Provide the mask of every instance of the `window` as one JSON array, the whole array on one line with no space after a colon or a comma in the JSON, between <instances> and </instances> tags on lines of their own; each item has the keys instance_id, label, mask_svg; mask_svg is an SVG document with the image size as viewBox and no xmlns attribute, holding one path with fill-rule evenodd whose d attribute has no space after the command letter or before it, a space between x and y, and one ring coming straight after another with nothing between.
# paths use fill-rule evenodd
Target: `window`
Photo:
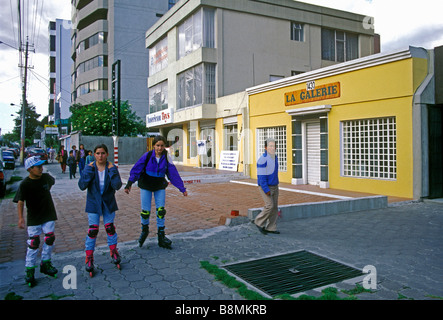
<instances>
[{"instance_id":1,"label":"window","mask_svg":"<svg viewBox=\"0 0 443 320\"><path fill-rule=\"evenodd\" d=\"M337 30L322 29L321 34L322 59L331 61L342 62L347 61L358 58L358 35Z\"/></svg>"},{"instance_id":2,"label":"window","mask_svg":"<svg viewBox=\"0 0 443 320\"><path fill-rule=\"evenodd\" d=\"M56 51L56 36L52 35L50 37L50 47L49 51Z\"/></svg>"},{"instance_id":3,"label":"window","mask_svg":"<svg viewBox=\"0 0 443 320\"><path fill-rule=\"evenodd\" d=\"M151 48L149 50L149 75L152 75L164 69L168 66L168 44L167 37L161 40Z\"/></svg>"},{"instance_id":4,"label":"window","mask_svg":"<svg viewBox=\"0 0 443 320\"><path fill-rule=\"evenodd\" d=\"M152 113L167 109L168 105L168 83L169 82L165 81L163 82L158 84L154 86L149 88L149 113Z\"/></svg>"},{"instance_id":5,"label":"window","mask_svg":"<svg viewBox=\"0 0 443 320\"><path fill-rule=\"evenodd\" d=\"M177 1L178 0L169 0L168 3L168 9L170 9L174 6Z\"/></svg>"},{"instance_id":6,"label":"window","mask_svg":"<svg viewBox=\"0 0 443 320\"><path fill-rule=\"evenodd\" d=\"M396 164L396 117L386 118L369 119L346 121L342 122L342 172L343 176L382 179L397 179Z\"/></svg>"},{"instance_id":7,"label":"window","mask_svg":"<svg viewBox=\"0 0 443 320\"><path fill-rule=\"evenodd\" d=\"M303 42L304 40L304 25L300 23L292 22L291 25L291 40Z\"/></svg>"},{"instance_id":8,"label":"window","mask_svg":"<svg viewBox=\"0 0 443 320\"><path fill-rule=\"evenodd\" d=\"M204 8L198 11L179 26L179 59L191 53L201 47L215 48L214 19L214 9Z\"/></svg>"},{"instance_id":9,"label":"window","mask_svg":"<svg viewBox=\"0 0 443 320\"><path fill-rule=\"evenodd\" d=\"M225 141L224 146L225 146L224 150L231 151L237 151L238 149L238 143L237 128L237 124L232 124L234 125L227 125L224 127L225 135Z\"/></svg>"},{"instance_id":10,"label":"window","mask_svg":"<svg viewBox=\"0 0 443 320\"><path fill-rule=\"evenodd\" d=\"M200 64L178 75L178 109L199 105L204 103L215 104L215 64Z\"/></svg>"},{"instance_id":11,"label":"window","mask_svg":"<svg viewBox=\"0 0 443 320\"><path fill-rule=\"evenodd\" d=\"M52 73L56 72L56 57L52 57L51 55L50 60L50 73Z\"/></svg>"},{"instance_id":12,"label":"window","mask_svg":"<svg viewBox=\"0 0 443 320\"><path fill-rule=\"evenodd\" d=\"M107 32L99 32L79 43L77 47L76 52L77 54L94 46L101 43L107 43Z\"/></svg>"},{"instance_id":13,"label":"window","mask_svg":"<svg viewBox=\"0 0 443 320\"><path fill-rule=\"evenodd\" d=\"M271 82L279 80L284 78L284 76L270 75L269 80Z\"/></svg>"},{"instance_id":14,"label":"window","mask_svg":"<svg viewBox=\"0 0 443 320\"><path fill-rule=\"evenodd\" d=\"M257 129L257 142L258 144L257 149L258 153L257 155L257 159L265 152L264 145L266 139L271 138L275 139L276 143L276 154L278 158L279 166L279 171L287 171L286 143L286 129L285 125L280 127L276 127L262 128Z\"/></svg>"},{"instance_id":15,"label":"window","mask_svg":"<svg viewBox=\"0 0 443 320\"><path fill-rule=\"evenodd\" d=\"M80 63L76 70L77 71L77 75L79 75L84 72L91 70L98 67L107 67L108 65L108 56L106 55L104 56L98 56L88 60L82 63Z\"/></svg>"},{"instance_id":16,"label":"window","mask_svg":"<svg viewBox=\"0 0 443 320\"><path fill-rule=\"evenodd\" d=\"M193 158L197 157L197 144L196 133L196 129L189 129L189 143L188 158Z\"/></svg>"},{"instance_id":17,"label":"window","mask_svg":"<svg viewBox=\"0 0 443 320\"><path fill-rule=\"evenodd\" d=\"M108 80L106 79L99 79L81 85L77 88L77 92L76 97L77 98L82 95L95 91L102 90L108 90Z\"/></svg>"},{"instance_id":18,"label":"window","mask_svg":"<svg viewBox=\"0 0 443 320\"><path fill-rule=\"evenodd\" d=\"M215 74L216 76L216 65L214 64L205 64L205 74L204 85L205 89L204 98L205 103L210 104L215 104L216 102L216 88L215 84L216 80Z\"/></svg>"}]
</instances>

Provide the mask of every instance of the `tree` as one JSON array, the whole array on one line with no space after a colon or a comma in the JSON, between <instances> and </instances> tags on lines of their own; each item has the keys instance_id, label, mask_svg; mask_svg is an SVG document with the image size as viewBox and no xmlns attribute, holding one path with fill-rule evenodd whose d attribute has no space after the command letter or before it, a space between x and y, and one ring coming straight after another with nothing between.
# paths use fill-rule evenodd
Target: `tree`
<instances>
[{"instance_id":1,"label":"tree","mask_svg":"<svg viewBox=\"0 0 443 320\"><path fill-rule=\"evenodd\" d=\"M70 120L74 131L75 130L81 130L84 135L103 136L112 136L112 105L111 100L101 101L95 102L85 106L79 104L75 104L70 107L71 115ZM120 134L124 136L134 136L146 133L147 129L143 121L132 111L128 101L121 102L120 113Z\"/></svg>"},{"instance_id":2,"label":"tree","mask_svg":"<svg viewBox=\"0 0 443 320\"><path fill-rule=\"evenodd\" d=\"M28 146L34 143L34 138L35 132L40 123L38 119L41 115L36 112L36 107L32 104L27 104L27 108L25 108L25 146ZM20 140L21 134L21 110L17 112L18 116L14 119L15 123L15 128L14 126L13 133L14 137L17 137L17 140Z\"/></svg>"}]
</instances>

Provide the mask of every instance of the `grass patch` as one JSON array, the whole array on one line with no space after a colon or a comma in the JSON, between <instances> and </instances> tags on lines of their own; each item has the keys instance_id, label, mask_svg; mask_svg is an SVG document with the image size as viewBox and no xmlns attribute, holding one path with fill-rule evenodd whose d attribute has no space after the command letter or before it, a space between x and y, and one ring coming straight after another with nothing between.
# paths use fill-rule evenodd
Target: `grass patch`
<instances>
[{"instance_id":1,"label":"grass patch","mask_svg":"<svg viewBox=\"0 0 443 320\"><path fill-rule=\"evenodd\" d=\"M9 181L8 180L6 184L11 184L15 182L23 180L23 177L19 176L12 176Z\"/></svg>"},{"instance_id":2,"label":"grass patch","mask_svg":"<svg viewBox=\"0 0 443 320\"><path fill-rule=\"evenodd\" d=\"M39 298L42 299L51 298L51 300L59 300L66 297L74 296L74 294L60 295L61 296L57 295L53 294L55 293L50 293L52 294Z\"/></svg>"},{"instance_id":3,"label":"grass patch","mask_svg":"<svg viewBox=\"0 0 443 320\"><path fill-rule=\"evenodd\" d=\"M8 293L5 297L4 300L21 300L24 298L21 296L14 293L16 292L12 292Z\"/></svg>"}]
</instances>

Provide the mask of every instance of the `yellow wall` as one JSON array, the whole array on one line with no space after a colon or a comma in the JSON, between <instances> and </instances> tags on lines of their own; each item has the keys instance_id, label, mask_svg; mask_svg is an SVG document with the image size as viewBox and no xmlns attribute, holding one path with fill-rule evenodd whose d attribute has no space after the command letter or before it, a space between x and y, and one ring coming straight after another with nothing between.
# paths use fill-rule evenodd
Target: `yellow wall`
<instances>
[{"instance_id":1,"label":"yellow wall","mask_svg":"<svg viewBox=\"0 0 443 320\"><path fill-rule=\"evenodd\" d=\"M256 179L256 129L260 127L286 126L287 136L287 146L288 172L279 173L280 182L291 183L292 174L291 135L291 116L284 111L300 108L322 105L331 105L332 108L328 115L329 151L329 182L330 188L381 194L413 198L413 175L412 114L413 94L424 79L427 72L427 59L409 58L401 60L315 80L315 86L336 82L340 82L341 96L337 98L295 105L286 107L284 97L285 93L306 88L306 83L302 83L251 95L249 97L251 138L254 157L254 162L251 166L251 177ZM355 119L366 119L389 116L395 116L397 129L397 179L393 181L363 178L341 177L340 143L340 121Z\"/></svg>"},{"instance_id":2,"label":"yellow wall","mask_svg":"<svg viewBox=\"0 0 443 320\"><path fill-rule=\"evenodd\" d=\"M220 157L220 152L225 150L224 141L224 133L223 131L224 127L223 122L223 118L217 119L215 124L216 140L216 145L217 149L216 156L216 169L219 169ZM242 129L243 125L242 114L237 115L237 125L238 143L239 157L238 168L237 172L243 172L244 168L243 159L244 159L243 150L243 144Z\"/></svg>"}]
</instances>

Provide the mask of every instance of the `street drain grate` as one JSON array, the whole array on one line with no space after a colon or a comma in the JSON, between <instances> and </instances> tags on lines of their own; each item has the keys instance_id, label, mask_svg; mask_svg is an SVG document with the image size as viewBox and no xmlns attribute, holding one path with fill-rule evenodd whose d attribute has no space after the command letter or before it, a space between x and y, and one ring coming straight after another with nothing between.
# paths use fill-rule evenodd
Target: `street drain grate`
<instances>
[{"instance_id":1,"label":"street drain grate","mask_svg":"<svg viewBox=\"0 0 443 320\"><path fill-rule=\"evenodd\" d=\"M363 272L357 269L304 250L296 252L250 261L222 266L227 270L239 278L272 297L282 294L293 294L335 283L361 276Z\"/></svg>"}]
</instances>

